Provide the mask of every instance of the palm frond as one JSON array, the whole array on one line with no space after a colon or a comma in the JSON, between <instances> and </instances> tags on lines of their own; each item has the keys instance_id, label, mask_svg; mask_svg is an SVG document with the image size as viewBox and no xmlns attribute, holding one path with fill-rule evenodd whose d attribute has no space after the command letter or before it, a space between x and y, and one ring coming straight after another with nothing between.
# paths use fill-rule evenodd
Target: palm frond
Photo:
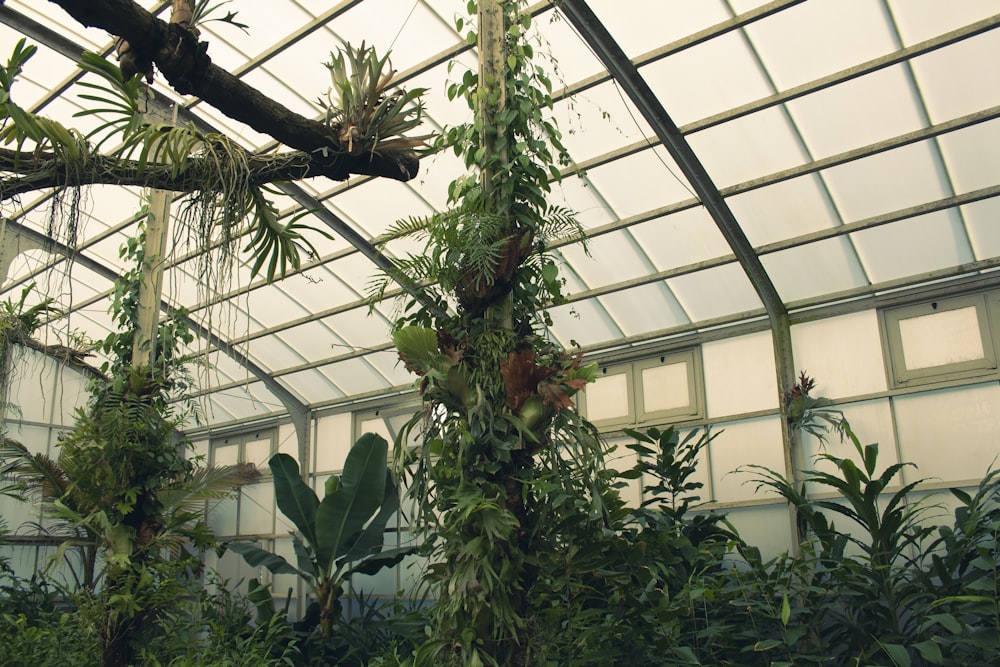
<instances>
[{"instance_id":1,"label":"palm frond","mask_svg":"<svg viewBox=\"0 0 1000 667\"><path fill-rule=\"evenodd\" d=\"M201 505L207 500L227 497L233 493L236 488L255 482L260 478L260 472L251 464L242 463L233 465L199 468L192 473L189 479L159 492L158 497L167 514L182 513L194 513L202 509Z\"/></svg>"}]
</instances>

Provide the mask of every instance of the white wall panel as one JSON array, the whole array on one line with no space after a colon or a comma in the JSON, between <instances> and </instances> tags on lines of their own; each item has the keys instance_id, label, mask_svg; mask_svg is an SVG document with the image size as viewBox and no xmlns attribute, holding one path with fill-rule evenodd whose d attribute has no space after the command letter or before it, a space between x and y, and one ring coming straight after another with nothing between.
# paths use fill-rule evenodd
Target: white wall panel
<instances>
[{"instance_id":1,"label":"white wall panel","mask_svg":"<svg viewBox=\"0 0 1000 667\"><path fill-rule=\"evenodd\" d=\"M325 416L317 419L317 426L316 441L314 445L314 471L328 471L341 469L351 446L352 416L349 412Z\"/></svg>"},{"instance_id":2,"label":"white wall panel","mask_svg":"<svg viewBox=\"0 0 1000 667\"><path fill-rule=\"evenodd\" d=\"M239 534L272 534L274 530L273 519L275 512L275 506L273 485L269 482L244 486L241 490L239 521Z\"/></svg>"},{"instance_id":3,"label":"white wall panel","mask_svg":"<svg viewBox=\"0 0 1000 667\"><path fill-rule=\"evenodd\" d=\"M714 496L713 500L720 502L744 501L778 496L774 492L758 491L752 480L754 475L735 471L742 466L760 465L784 474L784 460L780 417L775 416L724 424L716 428L718 433L709 446Z\"/></svg>"},{"instance_id":4,"label":"white wall panel","mask_svg":"<svg viewBox=\"0 0 1000 667\"><path fill-rule=\"evenodd\" d=\"M217 537L231 536L237 534L237 501L235 497L225 499L213 502L209 502L209 506L207 521L209 526Z\"/></svg>"},{"instance_id":5,"label":"white wall panel","mask_svg":"<svg viewBox=\"0 0 1000 667\"><path fill-rule=\"evenodd\" d=\"M862 395L886 390L886 379L877 314L874 309L795 325L791 329L796 373L803 370L818 383L812 395L832 398Z\"/></svg>"},{"instance_id":6,"label":"white wall panel","mask_svg":"<svg viewBox=\"0 0 1000 667\"><path fill-rule=\"evenodd\" d=\"M706 343L702 348L708 417L715 418L778 407L777 384L773 350L770 332L762 332L724 340Z\"/></svg>"},{"instance_id":7,"label":"white wall panel","mask_svg":"<svg viewBox=\"0 0 1000 667\"><path fill-rule=\"evenodd\" d=\"M9 413L11 417L28 421L73 425L75 407L84 405L88 397L86 390L86 378L81 373L67 367L51 357L30 349L17 347L13 362L14 376L11 386L10 401L16 408Z\"/></svg>"},{"instance_id":8,"label":"white wall panel","mask_svg":"<svg viewBox=\"0 0 1000 667\"><path fill-rule=\"evenodd\" d=\"M7 422L5 426L7 437L21 443L33 454L43 453L53 457L58 456L58 449L54 445L55 435L50 428Z\"/></svg>"},{"instance_id":9,"label":"white wall panel","mask_svg":"<svg viewBox=\"0 0 1000 667\"><path fill-rule=\"evenodd\" d=\"M34 504L17 500L0 494L0 515L6 523L7 530L13 534L34 533L34 529L28 526L22 527L25 522L32 522L40 520L40 511ZM1 545L0 550L5 549Z\"/></svg>"},{"instance_id":10,"label":"white wall panel","mask_svg":"<svg viewBox=\"0 0 1000 667\"><path fill-rule=\"evenodd\" d=\"M758 548L765 561L790 550L793 542L791 525L787 505L783 504L726 510L725 514L737 529L741 537L750 545Z\"/></svg>"},{"instance_id":11,"label":"white wall panel","mask_svg":"<svg viewBox=\"0 0 1000 667\"><path fill-rule=\"evenodd\" d=\"M880 474L885 468L898 462L896 439L891 408L887 398L845 406L841 409L863 447L871 443L879 443L879 453L876 474ZM825 444L814 437L803 433L803 467L834 473L836 468L831 462L814 460L816 456L823 453L842 458L849 458L860 464L860 458L852 442L846 439L842 441L837 433L830 433Z\"/></svg>"},{"instance_id":12,"label":"white wall panel","mask_svg":"<svg viewBox=\"0 0 1000 667\"><path fill-rule=\"evenodd\" d=\"M928 392L894 398L894 405L902 460L915 463L919 468L915 471L910 467L905 473L908 481L920 478L930 478L946 482L981 478L989 466L1000 464L1000 443L997 438L1000 427L1000 385L990 383Z\"/></svg>"},{"instance_id":13,"label":"white wall panel","mask_svg":"<svg viewBox=\"0 0 1000 667\"><path fill-rule=\"evenodd\" d=\"M278 426L278 452L287 454L298 460L300 460L297 434L294 425L290 423L284 423Z\"/></svg>"},{"instance_id":14,"label":"white wall panel","mask_svg":"<svg viewBox=\"0 0 1000 667\"><path fill-rule=\"evenodd\" d=\"M288 599L289 595L289 589L291 589L291 597L295 599L298 595L298 587L299 579L298 575L290 574L284 574L280 575L272 575L272 585L271 592L276 601ZM274 540L274 553L281 556L288 562L294 565L298 561L294 551L293 539L289 538L279 538ZM290 607L294 610L294 604Z\"/></svg>"}]
</instances>

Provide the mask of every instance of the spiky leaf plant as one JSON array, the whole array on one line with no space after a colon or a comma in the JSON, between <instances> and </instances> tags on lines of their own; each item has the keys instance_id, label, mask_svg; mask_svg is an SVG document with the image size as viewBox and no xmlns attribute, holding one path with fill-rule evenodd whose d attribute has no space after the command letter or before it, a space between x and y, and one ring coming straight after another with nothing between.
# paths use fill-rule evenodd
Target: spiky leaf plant
<instances>
[{"instance_id":1,"label":"spiky leaf plant","mask_svg":"<svg viewBox=\"0 0 1000 667\"><path fill-rule=\"evenodd\" d=\"M320 99L319 104L326 107L325 122L333 131L343 150L352 155L398 151L408 151L422 147L431 136L407 137L403 135L422 123L423 107L420 98L427 90L423 88L393 90L396 73L391 67L388 56L379 57L373 47L367 47L363 41L358 49L347 43L333 55L327 64L332 84L325 103Z\"/></svg>"}]
</instances>

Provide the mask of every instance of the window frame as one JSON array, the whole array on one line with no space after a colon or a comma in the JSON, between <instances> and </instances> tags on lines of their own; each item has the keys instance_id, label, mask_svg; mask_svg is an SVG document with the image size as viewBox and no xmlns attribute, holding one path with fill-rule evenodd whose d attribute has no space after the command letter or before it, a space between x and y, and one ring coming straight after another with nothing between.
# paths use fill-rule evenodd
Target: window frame
<instances>
[{"instance_id":1,"label":"window frame","mask_svg":"<svg viewBox=\"0 0 1000 667\"><path fill-rule=\"evenodd\" d=\"M888 378L891 387L896 389L996 374L998 370L998 357L995 331L1000 331L999 322L994 322L1000 315L1000 301L991 308L987 302L997 300L997 295L980 293L914 303L882 310L879 319L882 332ZM934 314L969 308L975 308L983 354L982 358L956 362L909 370L905 364L905 352L900 325L901 321Z\"/></svg>"},{"instance_id":2,"label":"window frame","mask_svg":"<svg viewBox=\"0 0 1000 667\"><path fill-rule=\"evenodd\" d=\"M599 429L605 430L663 422L696 420L705 417L704 379L700 347L695 346L661 353L632 360L599 365L599 373L604 374L622 373L626 376L627 414L606 419L590 420ZM670 364L685 362L687 375L688 405L646 412L645 407L645 388L642 379L644 370ZM587 409L588 393L586 389L579 395L578 404L583 415L589 418Z\"/></svg>"}]
</instances>

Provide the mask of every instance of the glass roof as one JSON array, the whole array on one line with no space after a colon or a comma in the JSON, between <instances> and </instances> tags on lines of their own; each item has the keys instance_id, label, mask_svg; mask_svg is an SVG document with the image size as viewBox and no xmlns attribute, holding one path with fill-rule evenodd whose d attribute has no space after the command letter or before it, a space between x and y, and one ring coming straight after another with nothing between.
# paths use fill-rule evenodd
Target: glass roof
<instances>
[{"instance_id":1,"label":"glass roof","mask_svg":"<svg viewBox=\"0 0 1000 667\"><path fill-rule=\"evenodd\" d=\"M1000 263L1000 71L1000 7L995 0L773 0L629 0L590 0L586 3L611 34L692 148L757 254L783 303L790 310L993 269ZM537 49L557 86L556 116L574 163L550 198L576 211L590 234L588 255L577 243L556 241L571 302L552 310L551 336L558 342L596 352L764 316L764 305L716 223L623 85L608 74L594 46L561 10L543 1L531 6ZM192 320L215 334L191 347L212 362L198 379L207 423L219 425L285 412L290 400L307 407L327 406L398 390L412 383L390 349L388 332L399 301L391 299L370 313L364 294L379 270L342 235L311 238L320 254L299 272L271 285L253 279L245 261L212 292L202 284L203 267L187 254L179 231L165 282L165 304L189 308ZM388 51L406 86L425 86L428 131L469 120L465 102L449 102L444 89L476 60L452 21L466 10L463 0L362 0L338 3L310 0L234 1L224 8L250 27L246 32L220 22L205 23L201 36L213 61L295 112L316 118L329 84L324 63L343 40ZM77 258L69 267L61 254L29 249L14 258L0 296L15 296L31 280L70 311L44 334L52 341L105 334L110 281L122 269L117 247L134 232L141 193L133 188L95 186L83 192ZM109 53L113 43L108 34L79 25L48 0L8 0L0 6L0 41L8 51L24 31L39 48L15 90L21 105L84 130L97 120L71 118L83 106L72 49ZM464 170L451 153L424 158L418 176L407 183L356 176L343 184L319 176L300 182L304 194L367 241L377 240L396 220L444 208L447 184ZM255 152L274 149L274 140L232 120L198 99L180 97L158 79L155 89ZM44 192L1 204L3 215L45 235L57 202ZM303 211L303 200L280 194L275 202L285 219ZM420 251L410 242L388 245L387 257ZM139 3L164 17L170 3ZM36 22L51 33L31 31Z\"/></svg>"}]
</instances>

